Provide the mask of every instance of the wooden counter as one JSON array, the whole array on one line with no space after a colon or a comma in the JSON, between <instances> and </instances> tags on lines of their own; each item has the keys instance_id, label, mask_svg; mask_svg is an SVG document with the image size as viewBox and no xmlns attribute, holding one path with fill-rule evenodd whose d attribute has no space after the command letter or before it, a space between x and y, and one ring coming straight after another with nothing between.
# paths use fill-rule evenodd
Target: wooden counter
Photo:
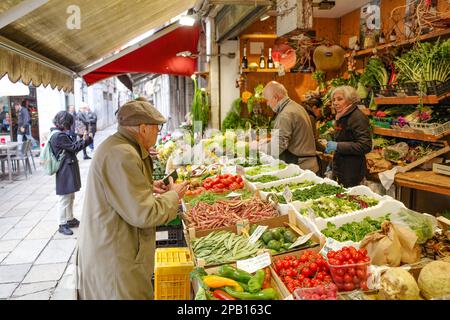
<instances>
[{"instance_id":1,"label":"wooden counter","mask_svg":"<svg viewBox=\"0 0 450 320\"><path fill-rule=\"evenodd\" d=\"M417 170L413 170L408 172L402 173L397 173L395 177L395 184L400 186L409 188L413 189L422 190L445 195L450 195L450 176L443 175L441 174L437 174L432 171Z\"/></svg>"}]
</instances>

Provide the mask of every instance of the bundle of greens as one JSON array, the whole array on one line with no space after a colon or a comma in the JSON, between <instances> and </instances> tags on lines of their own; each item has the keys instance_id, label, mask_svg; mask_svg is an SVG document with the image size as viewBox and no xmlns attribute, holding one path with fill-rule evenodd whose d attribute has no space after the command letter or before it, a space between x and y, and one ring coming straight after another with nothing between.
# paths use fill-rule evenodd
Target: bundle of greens
<instances>
[{"instance_id":1,"label":"bundle of greens","mask_svg":"<svg viewBox=\"0 0 450 320\"><path fill-rule=\"evenodd\" d=\"M248 180L252 182L266 183L276 181L281 179L283 179L276 176L270 175L264 175L258 178L255 178L247 177Z\"/></svg>"},{"instance_id":2,"label":"bundle of greens","mask_svg":"<svg viewBox=\"0 0 450 320\"><path fill-rule=\"evenodd\" d=\"M295 190L292 194L293 194L292 201L305 201L309 200L316 199L326 196L335 195L345 191L344 187L331 185L330 184L322 183L323 184L318 184L308 189L299 189ZM278 202L285 204L286 202L283 196L278 196Z\"/></svg>"},{"instance_id":3,"label":"bundle of greens","mask_svg":"<svg viewBox=\"0 0 450 320\"><path fill-rule=\"evenodd\" d=\"M363 73L360 78L360 82L363 86L370 87L388 85L388 74L381 59L373 57L369 59L369 60L365 68Z\"/></svg>"},{"instance_id":4,"label":"bundle of greens","mask_svg":"<svg viewBox=\"0 0 450 320\"><path fill-rule=\"evenodd\" d=\"M280 162L280 164L276 166L268 165L263 165L254 167L246 172L246 175L253 176L265 173L277 171L284 169L288 166Z\"/></svg>"},{"instance_id":5,"label":"bundle of greens","mask_svg":"<svg viewBox=\"0 0 450 320\"><path fill-rule=\"evenodd\" d=\"M395 64L396 68L399 70L398 79L399 82L415 82L420 84L419 88L423 94L425 83L423 82L435 80L445 82L450 79L450 39L442 41L439 40L434 43L426 42L420 42L416 43L414 48L396 59Z\"/></svg>"},{"instance_id":6,"label":"bundle of greens","mask_svg":"<svg viewBox=\"0 0 450 320\"><path fill-rule=\"evenodd\" d=\"M327 228L321 231L325 236L329 237L341 242L349 241L358 242L362 240L368 233L382 229L381 228L381 223L386 220L389 220L389 215L386 215L377 219L373 219L369 217L365 217L362 221L358 222L353 222L344 224L338 228L333 223L329 222L327 224Z\"/></svg>"},{"instance_id":7,"label":"bundle of greens","mask_svg":"<svg viewBox=\"0 0 450 320\"><path fill-rule=\"evenodd\" d=\"M203 202L211 205L221 200L228 200L232 199L239 198L243 200L248 199L252 197L252 193L244 189L236 190L230 192L222 193L204 192L199 195L194 196L190 197L185 197L185 201L189 203L191 206L195 206L198 202ZM228 197L231 193L236 194L240 194L233 197Z\"/></svg>"},{"instance_id":8,"label":"bundle of greens","mask_svg":"<svg viewBox=\"0 0 450 320\"><path fill-rule=\"evenodd\" d=\"M202 130L205 130L208 124L209 116L209 101L207 91L199 87L198 80L193 76L192 78L194 82L194 95L192 103L192 118L193 122L202 122Z\"/></svg>"},{"instance_id":9,"label":"bundle of greens","mask_svg":"<svg viewBox=\"0 0 450 320\"><path fill-rule=\"evenodd\" d=\"M378 200L368 196L359 196L344 194L340 194L330 197L323 197L319 199L314 200L307 208L302 208L300 211L301 214L307 216L309 212L309 208L313 210L316 215L323 218L328 218L336 216L367 208L374 206L378 204Z\"/></svg>"},{"instance_id":10,"label":"bundle of greens","mask_svg":"<svg viewBox=\"0 0 450 320\"><path fill-rule=\"evenodd\" d=\"M291 191L294 190L311 186L316 184L317 183L308 180L304 180L300 182L285 183L280 185L267 188L263 189L264 192L274 192L278 193L284 191L286 186L288 186Z\"/></svg>"}]
</instances>

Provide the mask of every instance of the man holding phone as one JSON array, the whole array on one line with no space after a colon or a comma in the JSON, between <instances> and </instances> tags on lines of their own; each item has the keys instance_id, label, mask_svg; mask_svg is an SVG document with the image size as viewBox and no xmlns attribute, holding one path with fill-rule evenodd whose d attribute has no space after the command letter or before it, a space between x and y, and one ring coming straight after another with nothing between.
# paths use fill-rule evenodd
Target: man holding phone
<instances>
[{"instance_id":1,"label":"man holding phone","mask_svg":"<svg viewBox=\"0 0 450 320\"><path fill-rule=\"evenodd\" d=\"M149 152L156 142L159 128L167 120L149 103L144 98L128 102L120 108L117 115L118 123L118 132L108 138L99 146L91 164L87 181L85 197L78 241L77 266L77 291L80 299L150 299L154 296L151 281L154 265L154 258L156 226L164 224L174 219L177 215L179 201L187 190L187 182L180 184L174 184L173 178L169 177L167 186L163 181L152 182L152 162Z\"/></svg>"}]
</instances>

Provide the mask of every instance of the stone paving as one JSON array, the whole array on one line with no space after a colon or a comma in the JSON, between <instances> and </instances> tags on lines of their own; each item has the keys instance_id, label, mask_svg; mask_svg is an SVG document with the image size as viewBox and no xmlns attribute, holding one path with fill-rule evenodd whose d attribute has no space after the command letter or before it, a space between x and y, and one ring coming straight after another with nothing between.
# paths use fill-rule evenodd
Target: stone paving
<instances>
[{"instance_id":1,"label":"stone paving","mask_svg":"<svg viewBox=\"0 0 450 320\"><path fill-rule=\"evenodd\" d=\"M24 300L64 300L75 299L74 268L73 261L78 229L74 227L72 236L65 236L57 232L58 227L56 213L55 177L46 175L39 167L39 159L35 157L36 171L26 179L21 166L20 173L16 174L13 182L9 182L7 175L0 175L0 299ZM80 220L84 193L84 187L88 172L90 160L83 160L81 151L78 155L82 182L82 189L75 194L74 211L74 216ZM95 139L96 147L111 134L115 132L116 124L102 131L97 132Z\"/></svg>"}]
</instances>

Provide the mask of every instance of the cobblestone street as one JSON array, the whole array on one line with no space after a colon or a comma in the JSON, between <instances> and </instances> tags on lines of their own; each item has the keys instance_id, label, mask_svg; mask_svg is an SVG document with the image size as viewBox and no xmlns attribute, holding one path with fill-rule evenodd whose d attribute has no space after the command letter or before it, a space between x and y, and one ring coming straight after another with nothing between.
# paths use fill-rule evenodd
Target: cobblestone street
<instances>
[{"instance_id":1,"label":"cobblestone street","mask_svg":"<svg viewBox=\"0 0 450 320\"><path fill-rule=\"evenodd\" d=\"M26 179L21 166L21 173L14 175L14 182L9 182L7 175L0 176L0 299L30 299L43 300L54 299L59 300L74 299L74 251L77 239L78 228L73 228L73 236L66 236L57 232L58 227L56 212L55 176L48 176L39 169L39 158L35 158L36 171ZM84 188L91 160L83 160L82 151L78 154L82 183L82 189L75 195L74 212L75 217L80 220L84 195ZM111 134L115 132L116 124L102 131L97 132L95 139L96 147Z\"/></svg>"}]
</instances>

